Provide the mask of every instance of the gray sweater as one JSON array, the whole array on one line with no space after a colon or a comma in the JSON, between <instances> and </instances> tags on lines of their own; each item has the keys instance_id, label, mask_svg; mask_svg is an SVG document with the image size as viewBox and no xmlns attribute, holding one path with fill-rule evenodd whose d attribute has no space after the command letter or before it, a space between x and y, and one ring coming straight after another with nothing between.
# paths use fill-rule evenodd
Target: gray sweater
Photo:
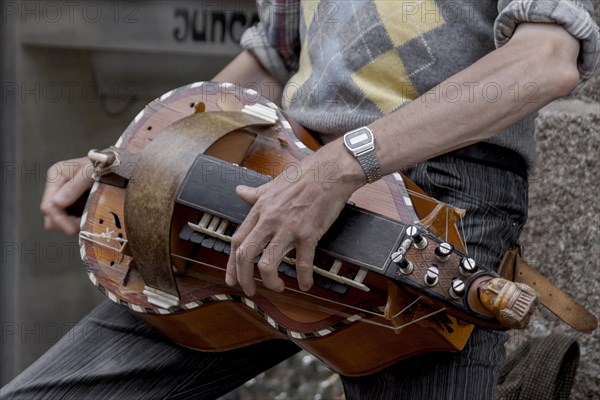
<instances>
[{"instance_id":1,"label":"gray sweater","mask_svg":"<svg viewBox=\"0 0 600 400\"><path fill-rule=\"evenodd\" d=\"M423 94L453 75L469 66L488 53L508 42L520 21L559 23L583 43L578 65L582 86L592 76L600 60L600 35L596 24L591 17L593 0L456 0L452 1L342 0L301 1L296 0L258 0L261 22L244 33L241 44L255 54L262 64L285 85L282 103L288 114L302 125L322 134L322 139L327 142L354 128L368 124L412 101L453 101L448 95L450 87L441 86L435 91L419 98ZM523 155L530 173L535 163L534 114L488 140ZM483 86L473 83L472 90L481 90L487 102L494 103L501 96L535 96L536 85L532 83L519 81L510 93L502 93L494 83ZM461 95L470 95L465 89Z\"/></svg>"}]
</instances>

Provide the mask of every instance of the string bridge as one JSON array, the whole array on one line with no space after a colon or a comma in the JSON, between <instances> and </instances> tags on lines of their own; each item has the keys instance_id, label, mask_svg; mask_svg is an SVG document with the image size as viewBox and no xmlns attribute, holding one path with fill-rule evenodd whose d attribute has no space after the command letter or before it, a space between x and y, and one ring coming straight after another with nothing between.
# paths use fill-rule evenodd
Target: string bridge
<instances>
[{"instance_id":1,"label":"string bridge","mask_svg":"<svg viewBox=\"0 0 600 400\"><path fill-rule=\"evenodd\" d=\"M238 226L222 218L212 215L208 213L204 213L198 223L188 222L180 234L180 239L187 240L205 247L228 254L230 254L232 237ZM315 276L315 283L317 286L329 289L339 294L345 294L348 287L352 287L362 291L369 292L370 288L363 283L368 271L364 269L359 269L353 279L340 275L341 261L335 260L329 270L313 265L313 269L314 273L335 282L329 282ZM293 258L288 256L284 256L282 262L278 268L279 272L294 278L296 277L296 272L295 267L297 261Z\"/></svg>"}]
</instances>

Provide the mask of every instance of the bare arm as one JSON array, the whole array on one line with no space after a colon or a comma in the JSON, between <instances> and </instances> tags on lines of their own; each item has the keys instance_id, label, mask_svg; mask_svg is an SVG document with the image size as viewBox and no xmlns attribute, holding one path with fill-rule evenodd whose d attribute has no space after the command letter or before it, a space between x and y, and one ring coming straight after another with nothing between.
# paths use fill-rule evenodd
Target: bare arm
<instances>
[{"instance_id":1,"label":"bare arm","mask_svg":"<svg viewBox=\"0 0 600 400\"><path fill-rule=\"evenodd\" d=\"M489 54L468 68L445 81L431 92L425 94L410 104L387 117L374 122L371 126L379 141L378 156L385 174L399 170L403 165L415 163L488 138L500 132L538 110L555 99L571 92L578 83L577 59L579 51L579 41L558 25L526 23L519 26L513 37L507 45ZM538 92L533 96L527 97L526 85ZM520 95L516 96L516 88L520 88Z\"/></svg>"},{"instance_id":2,"label":"bare arm","mask_svg":"<svg viewBox=\"0 0 600 400\"><path fill-rule=\"evenodd\" d=\"M432 92L457 85L463 88L463 95L456 98L449 89L446 93L453 101L434 101L427 94L395 112L376 121L370 125L376 137L377 155L385 175L410 165L490 137L510 126L557 98L568 94L578 83L577 59L580 43L559 25L527 23L520 25L510 42L434 88ZM323 179L314 180L313 169L310 174L304 174L298 181L291 183L280 177L258 188L238 187L238 195L255 205L247 218L235 234L226 279L229 285L240 284L247 295L254 295L253 260L265 248L258 265L264 283L268 288L278 291L283 290L284 284L277 274L277 268L284 254L292 248L296 248L299 286L306 291L312 286L312 263L317 242L331 225L353 192L367 182L360 166L344 147L340 139L330 143L301 163L302 170L332 162L338 163L338 173L335 182ZM526 102L524 97L514 99L510 88L516 81L520 86L533 81L538 90L534 102ZM503 94L495 103L489 103L481 89L488 83L497 85ZM478 84L471 97L468 89Z\"/></svg>"},{"instance_id":3,"label":"bare arm","mask_svg":"<svg viewBox=\"0 0 600 400\"><path fill-rule=\"evenodd\" d=\"M224 82L235 83L243 87L251 88L258 91L262 95L279 105L282 93L282 86L258 61L251 53L246 50L239 55L217 75L212 80L216 82Z\"/></svg>"},{"instance_id":4,"label":"bare arm","mask_svg":"<svg viewBox=\"0 0 600 400\"><path fill-rule=\"evenodd\" d=\"M419 162L491 137L533 113L557 98L567 95L576 87L579 77L576 65L580 42L558 25L526 23L519 26L514 36L508 44L484 57L466 69L448 79L406 106L391 114L376 121L369 125L376 137L377 155L385 175ZM342 144L339 140L331 144L332 151L340 157L350 159ZM349 166L357 179L364 179L362 169ZM527 85L536 91L534 96L528 97L523 89ZM516 95L515 89L520 88L520 96Z\"/></svg>"}]
</instances>

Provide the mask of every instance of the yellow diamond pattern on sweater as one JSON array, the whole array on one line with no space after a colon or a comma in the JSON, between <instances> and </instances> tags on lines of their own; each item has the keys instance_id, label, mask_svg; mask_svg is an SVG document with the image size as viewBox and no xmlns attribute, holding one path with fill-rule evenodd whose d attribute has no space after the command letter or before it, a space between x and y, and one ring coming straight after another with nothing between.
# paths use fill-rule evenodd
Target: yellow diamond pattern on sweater
<instances>
[{"instance_id":1,"label":"yellow diamond pattern on sweater","mask_svg":"<svg viewBox=\"0 0 600 400\"><path fill-rule=\"evenodd\" d=\"M352 74L353 81L378 108L385 114L392 112L406 102L417 98L419 94L412 84L397 50L395 49L378 57L371 62ZM428 0L417 2L413 1L400 3L386 0L375 1L375 3L379 16L394 47L398 47L422 35L428 31L444 24L444 20L434 1Z\"/></svg>"},{"instance_id":2,"label":"yellow diamond pattern on sweater","mask_svg":"<svg viewBox=\"0 0 600 400\"><path fill-rule=\"evenodd\" d=\"M301 0L301 9L307 29L307 32L311 24L315 14L319 6L320 0Z\"/></svg>"},{"instance_id":3,"label":"yellow diamond pattern on sweater","mask_svg":"<svg viewBox=\"0 0 600 400\"><path fill-rule=\"evenodd\" d=\"M407 75L401 60L396 50L392 50L379 57L375 60L352 75L353 81L378 108L385 114L392 112L399 106L408 101L417 98L418 94Z\"/></svg>"},{"instance_id":4,"label":"yellow diamond pattern on sweater","mask_svg":"<svg viewBox=\"0 0 600 400\"><path fill-rule=\"evenodd\" d=\"M389 37L395 48L431 30L444 24L444 20L438 8L433 0L415 1L407 1L401 2L385 0L379 0L374 3L382 23L385 27Z\"/></svg>"}]
</instances>

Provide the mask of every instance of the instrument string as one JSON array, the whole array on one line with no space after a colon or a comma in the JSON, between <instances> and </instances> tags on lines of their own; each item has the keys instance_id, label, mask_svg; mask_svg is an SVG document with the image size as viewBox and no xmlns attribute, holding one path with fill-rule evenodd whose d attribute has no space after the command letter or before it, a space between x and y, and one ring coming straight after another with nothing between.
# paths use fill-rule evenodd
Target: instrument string
<instances>
[{"instance_id":1,"label":"instrument string","mask_svg":"<svg viewBox=\"0 0 600 400\"><path fill-rule=\"evenodd\" d=\"M445 241L448 242L448 234L449 216L449 210L447 206L445 209L445 215L446 213L445 220Z\"/></svg>"},{"instance_id":2,"label":"instrument string","mask_svg":"<svg viewBox=\"0 0 600 400\"><path fill-rule=\"evenodd\" d=\"M464 244L465 248L465 252L467 255L469 254L467 242L467 238L465 234L464 224L462 219L461 219L459 224L459 228L461 231L461 236L463 239Z\"/></svg>"},{"instance_id":3,"label":"instrument string","mask_svg":"<svg viewBox=\"0 0 600 400\"><path fill-rule=\"evenodd\" d=\"M107 231L100 234L86 231L80 231L79 238L83 240L97 245L105 248L113 250L118 253L122 253L124 247L128 241L125 239L118 237L112 237L113 231L109 231L107 227ZM121 244L121 248L117 248L101 242L95 239L104 239L108 241L115 241Z\"/></svg>"},{"instance_id":4,"label":"instrument string","mask_svg":"<svg viewBox=\"0 0 600 400\"><path fill-rule=\"evenodd\" d=\"M440 201L424 195L420 193L413 190L407 188L407 191L413 196L422 199L431 203L441 203L445 204L449 207L453 207L452 206ZM459 222L459 228L461 232L461 237L464 239L465 253L469 255L468 247L466 241L464 225L462 217ZM448 241L448 237L449 215L449 211L446 207L446 221L445 240Z\"/></svg>"},{"instance_id":5,"label":"instrument string","mask_svg":"<svg viewBox=\"0 0 600 400\"><path fill-rule=\"evenodd\" d=\"M420 199L425 200L432 203L441 203L441 202L428 196L416 191L406 188L407 192L413 196Z\"/></svg>"},{"instance_id":6,"label":"instrument string","mask_svg":"<svg viewBox=\"0 0 600 400\"><path fill-rule=\"evenodd\" d=\"M373 315L373 316L384 317L383 313L378 313L371 310L366 309L358 307L348 304L329 299L298 290L292 288L286 287L286 290L288 290L311 297L327 302L341 306L354 309L358 311ZM171 253L172 256L177 258L197 264L224 272L226 269L218 266L212 265L180 255L175 253ZM187 272L184 274L194 277L196 274L192 272ZM262 279L255 277L253 279L258 282L262 282Z\"/></svg>"},{"instance_id":7,"label":"instrument string","mask_svg":"<svg viewBox=\"0 0 600 400\"><path fill-rule=\"evenodd\" d=\"M392 320L394 318L396 318L412 307L414 305L419 302L422 298L422 296L417 297L417 298L404 308L392 316Z\"/></svg>"},{"instance_id":8,"label":"instrument string","mask_svg":"<svg viewBox=\"0 0 600 400\"><path fill-rule=\"evenodd\" d=\"M446 311L446 307L443 307L430 313L415 319L402 325L393 328L396 329L401 329L405 327L416 323L421 321L432 317L437 314L442 313L440 312Z\"/></svg>"},{"instance_id":9,"label":"instrument string","mask_svg":"<svg viewBox=\"0 0 600 400\"><path fill-rule=\"evenodd\" d=\"M365 314L381 318L387 320L383 313L372 311L372 310L355 306L345 303L326 298L292 288L286 287L285 289L305 296L314 298L322 301L352 309ZM392 326L389 322L386 324L366 319L361 317L362 322L388 329L398 330L404 327L431 317L441 312L445 311L445 307L442 308L398 326ZM171 253L171 256L210 268L224 272L225 268L212 265L180 255L175 253ZM421 300L421 295L392 317L396 318L407 311ZM337 310L329 310L345 317L352 317L348 314L344 315L339 313ZM193 278L196 274L189 272L185 273ZM254 280L258 282L262 282L262 279L254 277Z\"/></svg>"}]
</instances>

